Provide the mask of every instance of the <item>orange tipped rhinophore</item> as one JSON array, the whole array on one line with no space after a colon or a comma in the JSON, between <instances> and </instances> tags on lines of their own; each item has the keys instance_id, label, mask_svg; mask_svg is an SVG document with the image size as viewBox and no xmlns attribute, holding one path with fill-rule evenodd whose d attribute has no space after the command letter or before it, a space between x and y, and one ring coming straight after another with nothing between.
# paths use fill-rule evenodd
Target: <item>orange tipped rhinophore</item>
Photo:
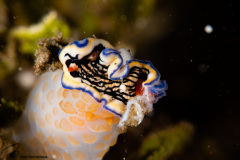
<instances>
[{"instance_id":1,"label":"orange tipped rhinophore","mask_svg":"<svg viewBox=\"0 0 240 160\"><path fill-rule=\"evenodd\" d=\"M53 159L85 159L83 160L101 159L109 149L109 147L115 144L119 133L128 126L136 126L140 124L145 114L152 111L152 104L164 95L167 88L165 81L160 81L160 75L150 62L132 59L129 52L124 49L115 50L113 46L106 41L101 39L91 38L86 39L72 43L63 48L59 53L59 59L63 65L63 70L49 71L40 76L33 89L26 104L26 110L14 130L14 140L21 143L20 152L21 156L46 156Z\"/></svg>"}]
</instances>

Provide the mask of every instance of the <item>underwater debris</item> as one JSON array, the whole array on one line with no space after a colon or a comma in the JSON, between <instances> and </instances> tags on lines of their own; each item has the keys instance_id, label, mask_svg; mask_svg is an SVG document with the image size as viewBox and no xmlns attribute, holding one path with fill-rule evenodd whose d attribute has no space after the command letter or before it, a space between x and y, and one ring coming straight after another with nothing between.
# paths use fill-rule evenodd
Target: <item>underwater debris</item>
<instances>
[{"instance_id":1,"label":"underwater debris","mask_svg":"<svg viewBox=\"0 0 240 160\"><path fill-rule=\"evenodd\" d=\"M11 142L9 134L10 135L11 135L10 130L6 130L2 129L1 131L0 129L0 159L3 160L7 160L8 158L12 159L12 158L16 159L15 158L19 152L18 153L19 143L15 143ZM9 136L6 136L7 135Z\"/></svg>"},{"instance_id":2,"label":"underwater debris","mask_svg":"<svg viewBox=\"0 0 240 160\"><path fill-rule=\"evenodd\" d=\"M17 103L12 101L8 101L3 98L1 98L0 101L0 107L13 108L16 112L21 111L23 111L23 107Z\"/></svg>"},{"instance_id":3,"label":"underwater debris","mask_svg":"<svg viewBox=\"0 0 240 160\"><path fill-rule=\"evenodd\" d=\"M207 34L211 34L214 30L212 26L208 24L208 26L207 24L204 28L204 30Z\"/></svg>"},{"instance_id":4,"label":"underwater debris","mask_svg":"<svg viewBox=\"0 0 240 160\"><path fill-rule=\"evenodd\" d=\"M58 69L62 69L62 65L58 58L58 53L60 49L61 49L69 43L70 43L69 40L65 39L63 39L63 37L61 33L60 33L56 36L58 37L46 38L41 38L38 42L37 44L38 48L34 54L36 58L35 63L35 67L34 65L36 75L40 75L45 72L50 70L54 71Z\"/></svg>"},{"instance_id":5,"label":"underwater debris","mask_svg":"<svg viewBox=\"0 0 240 160\"><path fill-rule=\"evenodd\" d=\"M18 85L22 88L27 90L32 88L33 85L36 80L37 77L35 75L32 71L33 70L26 70L18 72L16 76L16 81ZM19 69L21 70L21 68Z\"/></svg>"},{"instance_id":6,"label":"underwater debris","mask_svg":"<svg viewBox=\"0 0 240 160\"><path fill-rule=\"evenodd\" d=\"M171 155L183 148L184 145L188 142L189 142L194 132L194 128L193 127L190 123L186 122L180 122L180 123L176 125L160 131L152 134L147 137L144 139L140 148L140 154L148 160L164 160L168 159Z\"/></svg>"}]
</instances>

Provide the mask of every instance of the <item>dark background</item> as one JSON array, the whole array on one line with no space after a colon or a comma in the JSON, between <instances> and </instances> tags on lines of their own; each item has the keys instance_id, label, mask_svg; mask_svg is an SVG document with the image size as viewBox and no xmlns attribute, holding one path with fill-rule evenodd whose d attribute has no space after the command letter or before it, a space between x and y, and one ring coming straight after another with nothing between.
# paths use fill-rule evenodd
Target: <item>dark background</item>
<instances>
[{"instance_id":1,"label":"dark background","mask_svg":"<svg viewBox=\"0 0 240 160\"><path fill-rule=\"evenodd\" d=\"M129 1L121 1L121 6L110 4L100 12L102 13L109 8L107 15L113 14L113 18L118 25L109 29L105 26L98 32L85 32L80 28L78 36L73 36L82 39L94 34L99 38L103 38L115 43L121 38L121 42L128 42L136 48L135 58L145 60L151 61L161 74L161 78L167 81L168 85L167 96L159 100L154 106L154 112L145 118L144 122L139 127L132 129L130 128L128 132L119 136L118 142L105 157L105 159L136 159L137 151L144 137L155 131L176 124L181 121L188 121L195 129L194 135L189 143L180 151L169 158L171 160L235 160L240 159L240 103L239 84L240 80L239 75L239 39L240 1L194 0L156 0L153 12L150 16L151 22L139 33L135 33L133 25L134 17L132 13L137 6L132 5ZM76 20L81 21L81 18L89 16L89 13L94 13L95 7L91 6L90 1L82 3L81 9L77 9L76 5L64 0L59 1L48 1L42 0L30 1L4 0L7 7L8 24L9 28L16 25L30 25L39 21L39 17L48 12L49 10L54 9L60 14L67 23L75 29L75 34L79 24ZM12 72L0 86L0 96L8 99L12 99L21 102L29 91L18 87L13 78L14 74ZM0 35L1 51L2 51L7 42L5 33ZM127 20L123 22L119 22L114 16L118 16L117 9L120 14L125 14ZM209 34L204 31L205 25L211 25L213 28L213 32ZM33 57L27 55L28 60L33 60ZM81 12L82 7L86 9L86 12ZM64 4L67 4L68 9L64 9ZM27 7L27 9L17 10L22 7ZM33 71L31 62L28 66ZM104 8L106 4L99 1ZM21 61L17 62L22 65Z\"/></svg>"},{"instance_id":2,"label":"dark background","mask_svg":"<svg viewBox=\"0 0 240 160\"><path fill-rule=\"evenodd\" d=\"M164 121L167 123L175 123L182 120L185 120L192 123L196 129L194 138L190 144L180 153L171 157L172 160L212 159L225 160L236 160L240 158L240 103L239 84L240 80L239 75L239 32L239 25L240 1L210 1L212 0L191 1L183 0L185 1L171 1L159 2L159 9L166 7L172 9L168 12L174 11L174 23L169 29L169 31L165 37L150 39L151 43L138 45L138 51L141 51L141 55L136 55L136 58L147 59L151 61L159 71L168 84L167 96L160 100L154 107L155 114L151 118L151 120L163 126ZM210 35L204 31L204 27L209 24L213 27L213 31ZM162 123L157 120L160 116L166 116ZM155 130L152 128L148 128L150 131Z\"/></svg>"}]
</instances>

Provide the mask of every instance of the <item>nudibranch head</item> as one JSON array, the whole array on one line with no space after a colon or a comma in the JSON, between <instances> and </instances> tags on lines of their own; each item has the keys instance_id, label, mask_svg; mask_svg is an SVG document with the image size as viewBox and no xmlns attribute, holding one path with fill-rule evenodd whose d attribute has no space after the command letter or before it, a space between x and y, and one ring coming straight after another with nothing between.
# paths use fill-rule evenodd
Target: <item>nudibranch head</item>
<instances>
[{"instance_id":1,"label":"nudibranch head","mask_svg":"<svg viewBox=\"0 0 240 160\"><path fill-rule=\"evenodd\" d=\"M144 114L152 110L152 104L156 102L160 98L165 95L165 91L167 88L165 81L160 81L160 75L150 62L132 59L130 54L127 50L123 49L116 50L110 43L101 39L91 38L87 38L81 41L76 41L66 46L61 50L59 52L59 59L63 65L62 86L67 89L77 89L89 93L93 98L99 102L104 102L104 108L122 117L125 113L129 113L128 108L133 106L138 108L139 104L141 109L134 110L137 112L140 111Z\"/></svg>"}]
</instances>

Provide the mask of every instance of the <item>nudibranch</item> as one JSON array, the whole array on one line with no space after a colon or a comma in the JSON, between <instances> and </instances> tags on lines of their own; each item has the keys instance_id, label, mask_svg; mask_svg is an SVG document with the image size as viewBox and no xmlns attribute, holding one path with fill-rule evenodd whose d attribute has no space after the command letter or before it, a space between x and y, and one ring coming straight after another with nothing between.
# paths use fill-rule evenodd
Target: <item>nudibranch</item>
<instances>
[{"instance_id":1,"label":"nudibranch","mask_svg":"<svg viewBox=\"0 0 240 160\"><path fill-rule=\"evenodd\" d=\"M76 159L87 160L98 159L102 159L111 146L116 143L118 135L125 130L127 126L137 126L143 119L144 115L152 110L153 103L157 102L159 98L163 97L167 88L166 82L160 80L160 75L150 62L132 59L128 50L122 49L117 50L108 42L102 39L92 38L88 38L68 44L58 52L59 59L63 66L63 70L50 71L45 73L40 76L31 92L27 102L25 111L14 130L14 140L21 143L20 152L22 156L46 156L51 159L65 159L69 160Z\"/></svg>"}]
</instances>

